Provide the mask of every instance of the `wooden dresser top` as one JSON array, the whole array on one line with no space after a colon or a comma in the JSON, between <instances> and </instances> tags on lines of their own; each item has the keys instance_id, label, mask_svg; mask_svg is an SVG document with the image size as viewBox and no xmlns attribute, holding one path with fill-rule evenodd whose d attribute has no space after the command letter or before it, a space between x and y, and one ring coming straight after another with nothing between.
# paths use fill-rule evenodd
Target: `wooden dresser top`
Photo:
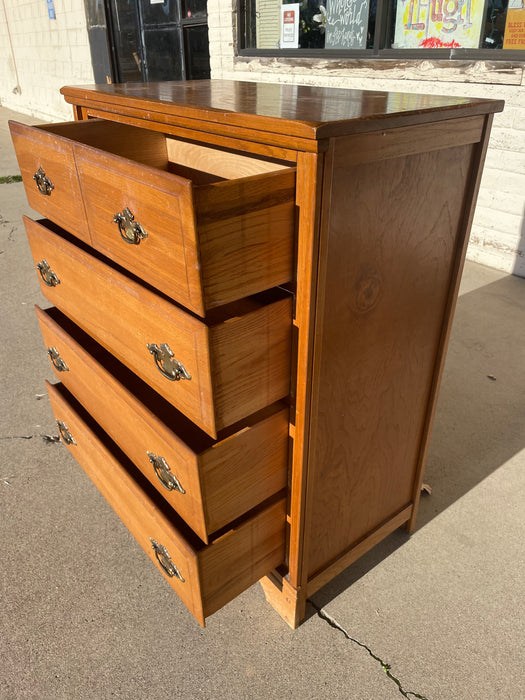
<instances>
[{"instance_id":1,"label":"wooden dresser top","mask_svg":"<svg viewBox=\"0 0 525 700\"><path fill-rule=\"evenodd\" d=\"M212 132L226 124L243 128L309 140L318 140L330 137L501 111L504 103L498 100L388 92L355 90L257 82L221 80L180 81L178 82L138 83L65 87L60 90L68 103L141 117L170 124L181 118L195 121L196 127Z\"/></svg>"}]
</instances>

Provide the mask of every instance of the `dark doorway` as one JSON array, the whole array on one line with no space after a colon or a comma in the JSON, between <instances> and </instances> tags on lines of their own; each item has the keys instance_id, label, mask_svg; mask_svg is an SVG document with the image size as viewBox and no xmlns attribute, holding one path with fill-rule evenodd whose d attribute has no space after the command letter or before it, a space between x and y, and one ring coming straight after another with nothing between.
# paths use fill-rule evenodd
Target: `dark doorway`
<instances>
[{"instance_id":1,"label":"dark doorway","mask_svg":"<svg viewBox=\"0 0 525 700\"><path fill-rule=\"evenodd\" d=\"M113 82L143 82L210 78L210 73L206 0L107 0L106 6L108 37L112 55L113 73Z\"/></svg>"}]
</instances>

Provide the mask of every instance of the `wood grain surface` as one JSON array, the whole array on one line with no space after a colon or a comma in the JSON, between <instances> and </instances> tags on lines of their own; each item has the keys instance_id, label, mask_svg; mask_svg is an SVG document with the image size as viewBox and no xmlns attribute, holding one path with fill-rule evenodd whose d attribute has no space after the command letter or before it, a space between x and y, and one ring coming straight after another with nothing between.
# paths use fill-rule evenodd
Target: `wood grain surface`
<instances>
[{"instance_id":1,"label":"wood grain surface","mask_svg":"<svg viewBox=\"0 0 525 700\"><path fill-rule=\"evenodd\" d=\"M330 207L323 213L326 238L318 300L316 355L314 372L313 427L311 442L311 502L308 567L310 577L397 512L411 504L416 469L448 295L471 168L473 145L469 145L381 160L364 158L364 163L345 166L336 151L346 147L344 138L333 142L333 165L327 187L331 193Z\"/></svg>"},{"instance_id":2,"label":"wood grain surface","mask_svg":"<svg viewBox=\"0 0 525 700\"><path fill-rule=\"evenodd\" d=\"M344 89L269 83L222 80L191 81L120 85L116 84L67 87L60 89L66 101L78 105L98 106L131 116L147 117L150 121L166 117L188 126L194 121L194 128L207 132L236 133L241 137L249 136L250 129L259 132L251 139L270 142L295 143L297 148L308 149L308 141L352 133L459 117L502 110L503 103L492 100Z\"/></svg>"}]
</instances>

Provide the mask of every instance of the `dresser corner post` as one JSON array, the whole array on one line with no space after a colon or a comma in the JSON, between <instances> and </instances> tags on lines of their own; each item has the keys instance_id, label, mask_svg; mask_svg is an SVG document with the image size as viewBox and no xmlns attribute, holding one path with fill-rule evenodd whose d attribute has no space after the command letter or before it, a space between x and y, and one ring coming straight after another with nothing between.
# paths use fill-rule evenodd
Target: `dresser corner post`
<instances>
[{"instance_id":1,"label":"dresser corner post","mask_svg":"<svg viewBox=\"0 0 525 700\"><path fill-rule=\"evenodd\" d=\"M325 164L325 152L307 153L299 152L297 162L297 182L296 203L299 209L296 282L297 286L294 324L297 331L297 363L295 401L294 431L290 502L290 527L288 551L289 585L294 591L306 591L307 573L307 526L308 522L307 503L307 484L309 476L308 457L310 428L311 380L315 324L319 246L319 232L321 213L321 201ZM299 620L304 616L306 592L302 604L303 611Z\"/></svg>"},{"instance_id":2,"label":"dresser corner post","mask_svg":"<svg viewBox=\"0 0 525 700\"><path fill-rule=\"evenodd\" d=\"M88 119L88 115L87 110L86 108L79 105L73 104L72 106L74 118L75 121L81 121L86 120Z\"/></svg>"},{"instance_id":3,"label":"dresser corner post","mask_svg":"<svg viewBox=\"0 0 525 700\"><path fill-rule=\"evenodd\" d=\"M279 573L274 571L260 581L266 600L292 629L296 629L303 621L306 613L306 591L302 588L298 589L292 586L286 578L281 577Z\"/></svg>"}]
</instances>

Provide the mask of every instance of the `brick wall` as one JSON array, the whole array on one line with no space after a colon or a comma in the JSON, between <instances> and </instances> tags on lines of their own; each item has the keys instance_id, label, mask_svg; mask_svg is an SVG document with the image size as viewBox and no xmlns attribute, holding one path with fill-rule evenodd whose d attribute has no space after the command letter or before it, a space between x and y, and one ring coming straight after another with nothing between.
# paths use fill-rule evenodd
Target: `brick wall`
<instances>
[{"instance_id":1,"label":"brick wall","mask_svg":"<svg viewBox=\"0 0 525 700\"><path fill-rule=\"evenodd\" d=\"M0 100L0 104L14 110L49 120L72 120L72 108L65 103L58 91L65 84L93 83L93 76L83 0L54 0L56 20L49 19L46 0L0 0Z\"/></svg>"},{"instance_id":2,"label":"brick wall","mask_svg":"<svg viewBox=\"0 0 525 700\"><path fill-rule=\"evenodd\" d=\"M496 115L467 254L468 258L494 268L525 277L525 63L449 62L446 66L429 60L406 62L404 66L382 63L382 71L375 71L370 61L362 61L357 65L345 60L256 58L236 57L236 27L235 0L208 0L210 46L212 77L242 80L265 81L340 87L440 94L455 96L492 97L506 100L505 112Z\"/></svg>"}]
</instances>

